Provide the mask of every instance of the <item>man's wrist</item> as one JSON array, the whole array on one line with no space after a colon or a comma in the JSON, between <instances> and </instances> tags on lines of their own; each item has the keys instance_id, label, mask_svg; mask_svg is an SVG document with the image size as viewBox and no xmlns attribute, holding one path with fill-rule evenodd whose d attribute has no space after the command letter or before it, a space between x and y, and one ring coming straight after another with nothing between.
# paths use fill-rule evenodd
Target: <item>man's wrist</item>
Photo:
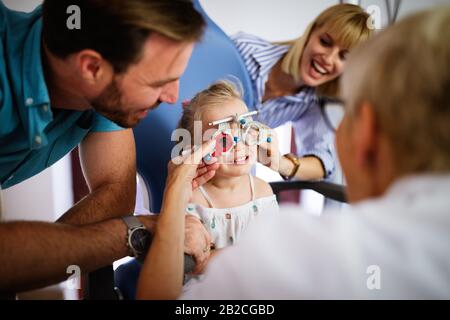
<instances>
[{"instance_id":1,"label":"man's wrist","mask_svg":"<svg viewBox=\"0 0 450 320\"><path fill-rule=\"evenodd\" d=\"M158 216L157 214L154 215L136 216L140 221L146 228L148 231L153 233L157 222Z\"/></svg>"},{"instance_id":2,"label":"man's wrist","mask_svg":"<svg viewBox=\"0 0 450 320\"><path fill-rule=\"evenodd\" d=\"M127 234L125 239L127 246L130 250L129 249L130 256L134 256L136 258L141 262L143 262L148 250L152 237L151 233L147 227L142 221L142 220L135 216L126 216L121 218L127 227Z\"/></svg>"}]
</instances>

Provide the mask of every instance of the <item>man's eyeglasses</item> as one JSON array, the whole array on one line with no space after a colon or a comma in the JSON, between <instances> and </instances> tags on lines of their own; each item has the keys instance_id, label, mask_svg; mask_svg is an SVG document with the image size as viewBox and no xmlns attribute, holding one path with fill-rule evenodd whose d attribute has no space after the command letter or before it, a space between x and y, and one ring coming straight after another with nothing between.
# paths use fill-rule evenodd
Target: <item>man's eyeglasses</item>
<instances>
[{"instance_id":1,"label":"man's eyeglasses","mask_svg":"<svg viewBox=\"0 0 450 320\"><path fill-rule=\"evenodd\" d=\"M344 116L345 112L345 105L343 101L337 98L319 97L318 104L324 119L327 124L332 131L336 131Z\"/></svg>"}]
</instances>

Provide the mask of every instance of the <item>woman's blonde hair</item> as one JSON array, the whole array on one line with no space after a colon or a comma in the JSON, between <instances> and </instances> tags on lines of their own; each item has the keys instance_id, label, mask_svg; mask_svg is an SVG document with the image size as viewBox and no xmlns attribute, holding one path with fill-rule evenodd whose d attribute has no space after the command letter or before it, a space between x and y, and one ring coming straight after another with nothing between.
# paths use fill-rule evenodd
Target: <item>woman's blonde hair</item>
<instances>
[{"instance_id":1,"label":"woman's blonde hair","mask_svg":"<svg viewBox=\"0 0 450 320\"><path fill-rule=\"evenodd\" d=\"M304 49L309 41L310 36L316 29L324 27L328 29L337 43L342 46L349 49L366 40L371 36L372 32L368 22L371 17L360 6L349 4L338 4L327 9L320 14L313 22L309 24L302 36L294 40L280 43L286 45L292 46L283 58L281 67L284 72L290 75L297 81L299 80L299 68ZM339 77L333 80L321 85L317 89L318 94L334 97L338 95L339 89Z\"/></svg>"},{"instance_id":2,"label":"woman's blonde hair","mask_svg":"<svg viewBox=\"0 0 450 320\"><path fill-rule=\"evenodd\" d=\"M202 121L202 116L206 109L216 106L220 106L229 101L235 99L242 101L243 91L242 85L238 81L220 80L214 83L204 90L196 94L192 100L184 104L183 109L183 113L180 121L178 127L179 128L187 129L192 134L194 134L194 125L195 121Z\"/></svg>"}]
</instances>

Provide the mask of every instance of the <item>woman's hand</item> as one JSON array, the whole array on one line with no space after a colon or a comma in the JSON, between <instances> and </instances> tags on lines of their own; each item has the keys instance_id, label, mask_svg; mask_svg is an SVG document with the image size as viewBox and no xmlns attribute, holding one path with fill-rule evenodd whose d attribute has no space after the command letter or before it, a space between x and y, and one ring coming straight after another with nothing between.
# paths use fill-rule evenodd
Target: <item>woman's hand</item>
<instances>
[{"instance_id":1,"label":"woman's hand","mask_svg":"<svg viewBox=\"0 0 450 320\"><path fill-rule=\"evenodd\" d=\"M277 136L274 130L270 130L270 135L271 141L269 142L265 141L259 145L258 150L258 162L264 165L277 172L279 172L280 163L281 155L279 151L278 142Z\"/></svg>"},{"instance_id":2,"label":"woman's hand","mask_svg":"<svg viewBox=\"0 0 450 320\"><path fill-rule=\"evenodd\" d=\"M194 149L193 153L187 155L174 158L169 162L168 169L168 175L165 194L169 193L173 190L176 190L178 201L182 202L187 204L192 197L193 190L210 180L214 175L219 166L217 162L217 158L213 157L206 164L202 159L208 154L212 154L215 146L215 140L211 140L204 143L200 148Z\"/></svg>"},{"instance_id":3,"label":"woman's hand","mask_svg":"<svg viewBox=\"0 0 450 320\"><path fill-rule=\"evenodd\" d=\"M155 230L153 241L140 274L136 296L137 298L154 299L176 299L181 292L184 266L185 232L185 211L188 201L192 198L193 190L211 179L218 167L217 159L211 158L207 164L202 164L203 158L206 154L211 154L214 148L214 141L208 141L188 155L177 157L171 160L168 166L169 170L161 212ZM198 225L190 225L194 227Z\"/></svg>"}]
</instances>

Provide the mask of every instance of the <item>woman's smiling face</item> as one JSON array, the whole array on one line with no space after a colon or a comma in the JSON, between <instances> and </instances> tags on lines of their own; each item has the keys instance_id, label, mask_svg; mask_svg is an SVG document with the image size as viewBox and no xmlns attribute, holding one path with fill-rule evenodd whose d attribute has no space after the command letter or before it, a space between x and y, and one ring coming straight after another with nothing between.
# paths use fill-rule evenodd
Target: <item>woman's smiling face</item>
<instances>
[{"instance_id":1,"label":"woman's smiling face","mask_svg":"<svg viewBox=\"0 0 450 320\"><path fill-rule=\"evenodd\" d=\"M341 47L335 40L329 31L323 27L317 29L312 32L303 52L300 64L300 77L306 86L316 87L325 83L333 80L340 76L344 70L346 57L348 53L348 49Z\"/></svg>"}]
</instances>

